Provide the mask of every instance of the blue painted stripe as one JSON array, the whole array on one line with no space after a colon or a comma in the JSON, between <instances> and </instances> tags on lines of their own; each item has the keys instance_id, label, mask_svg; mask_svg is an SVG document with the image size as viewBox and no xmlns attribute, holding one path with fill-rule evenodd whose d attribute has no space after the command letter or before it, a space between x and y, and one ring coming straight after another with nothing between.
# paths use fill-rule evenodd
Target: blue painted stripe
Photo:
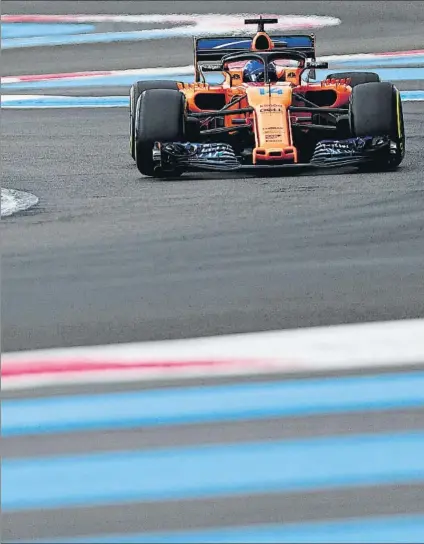
<instances>
[{"instance_id":1,"label":"blue painted stripe","mask_svg":"<svg viewBox=\"0 0 424 544\"><path fill-rule=\"evenodd\" d=\"M76 97L40 96L36 98L26 99L18 99L2 101L2 109L19 107L34 108L56 108L60 107L64 108L99 107L129 107L129 98L125 96L84 97ZM424 101L424 91L401 91L401 97L404 102L415 101Z\"/></svg>"},{"instance_id":2,"label":"blue painted stripe","mask_svg":"<svg viewBox=\"0 0 424 544\"><path fill-rule=\"evenodd\" d=\"M8 90L24 90L39 89L62 88L93 87L92 86L104 87L109 86L124 86L129 88L133 83L141 79L146 80L154 80L158 79L173 80L189 83L194 82L194 72L192 75L182 74L174 74L170 75L165 73L163 75L155 74L133 74L129 75L124 73L105 76L85 77L83 78L60 80L31 81L12 83L3 83L2 87ZM219 84L224 80L221 74L212 74L207 77L208 82Z\"/></svg>"},{"instance_id":3,"label":"blue painted stripe","mask_svg":"<svg viewBox=\"0 0 424 544\"><path fill-rule=\"evenodd\" d=\"M416 80L424 80L424 67L413 67L391 68L381 68L377 67L372 69L372 71L378 74L383 81ZM325 78L331 72L336 71L332 68L325 70L317 70L317 79L318 81ZM357 67L359 68L352 68L348 71L356 72L359 71L363 71L363 68ZM343 71L347 71L344 68Z\"/></svg>"},{"instance_id":4,"label":"blue painted stripe","mask_svg":"<svg viewBox=\"0 0 424 544\"><path fill-rule=\"evenodd\" d=\"M67 432L88 429L123 428L127 427L189 424L216 421L234 421L251 418L256 419L289 416L301 416L337 412L351 412L363 410L397 409L424 406L424 372L407 373L353 377L283 381L268 383L255 383L218 386L178 388L96 395L85 395L16 400L3 400L2 405L2 435L6 436L33 433Z\"/></svg>"},{"instance_id":5,"label":"blue painted stripe","mask_svg":"<svg viewBox=\"0 0 424 544\"><path fill-rule=\"evenodd\" d=\"M1 27L2 45L4 40L21 38L25 38L45 36L60 36L68 34L86 33L95 30L95 26L87 24L59 23L50 23L46 24L36 23L1 23Z\"/></svg>"},{"instance_id":6,"label":"blue painted stripe","mask_svg":"<svg viewBox=\"0 0 424 544\"><path fill-rule=\"evenodd\" d=\"M185 37L193 37L198 31L193 27L185 26L183 27L157 29L136 31L96 33L87 34L83 33L70 36L43 36L24 38L19 38L1 39L1 49L24 48L29 47L89 44L111 43L115 42L132 41L142 41L158 39Z\"/></svg>"},{"instance_id":7,"label":"blue painted stripe","mask_svg":"<svg viewBox=\"0 0 424 544\"><path fill-rule=\"evenodd\" d=\"M373 58L351 59L349 60L345 59L335 60L331 62L332 66L336 66L341 68L356 67L367 67L368 70L373 67L394 66L400 66L404 67L409 66L415 66L420 64L424 64L424 55L418 54L416 55L401 55L392 57L384 56Z\"/></svg>"},{"instance_id":8,"label":"blue painted stripe","mask_svg":"<svg viewBox=\"0 0 424 544\"><path fill-rule=\"evenodd\" d=\"M423 101L424 99L424 91L420 90L415 90L417 91L400 91L400 93L402 101Z\"/></svg>"},{"instance_id":9,"label":"blue painted stripe","mask_svg":"<svg viewBox=\"0 0 424 544\"><path fill-rule=\"evenodd\" d=\"M222 544L226 543L265 544L296 544L300 543L319 544L356 544L360 542L371 544L388 543L422 544L424 532L424 515L419 515L350 519L346 519L328 522L258 525L200 530L183 532L126 534L118 535L114 534L102 536L68 539L57 539L51 542L59 544L152 544Z\"/></svg>"},{"instance_id":10,"label":"blue painted stripe","mask_svg":"<svg viewBox=\"0 0 424 544\"><path fill-rule=\"evenodd\" d=\"M129 107L129 99L125 96L86 97L68 97L40 96L40 97L28 99L15 99L2 102L2 109L24 108L84 108L107 107ZM424 101L424 91L400 91L403 102Z\"/></svg>"},{"instance_id":11,"label":"blue painted stripe","mask_svg":"<svg viewBox=\"0 0 424 544\"><path fill-rule=\"evenodd\" d=\"M221 445L205 445L196 447L108 453L63 457L2 460L2 511L21 510L35 508L55 508L64 506L123 503L143 500L156 501L256 493L297 491L311 489L324 489L351 486L392 484L424 481L424 432L323 438L305 440Z\"/></svg>"}]
</instances>

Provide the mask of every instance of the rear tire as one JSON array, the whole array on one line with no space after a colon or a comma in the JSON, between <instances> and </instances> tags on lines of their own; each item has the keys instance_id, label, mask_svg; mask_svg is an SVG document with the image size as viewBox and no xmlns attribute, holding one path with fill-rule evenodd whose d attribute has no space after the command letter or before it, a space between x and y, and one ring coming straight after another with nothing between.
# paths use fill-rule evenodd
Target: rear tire
<instances>
[{"instance_id":1,"label":"rear tire","mask_svg":"<svg viewBox=\"0 0 424 544\"><path fill-rule=\"evenodd\" d=\"M405 153L405 136L402 104L399 90L392 84L388 82L378 82L358 85L352 89L349 106L349 119L350 129L353 137L385 137L389 137L395 152L386 152L382 155L373 163L373 168L379 170L395 169L403 160Z\"/></svg>"},{"instance_id":2,"label":"rear tire","mask_svg":"<svg viewBox=\"0 0 424 544\"><path fill-rule=\"evenodd\" d=\"M139 97L144 91L154 89L167 89L178 90L178 82L166 80L156 80L152 81L139 81L134 83L130 88L129 94L130 102L130 115L129 138L130 154L135 161L135 125L136 107Z\"/></svg>"},{"instance_id":3,"label":"rear tire","mask_svg":"<svg viewBox=\"0 0 424 544\"><path fill-rule=\"evenodd\" d=\"M326 79L349 79L351 80L349 84L352 88L358 85L366 83L375 82L380 82L380 78L378 74L371 72L342 72L340 73L335 73L327 75Z\"/></svg>"},{"instance_id":4,"label":"rear tire","mask_svg":"<svg viewBox=\"0 0 424 544\"><path fill-rule=\"evenodd\" d=\"M139 97L136 108L135 125L135 159L137 167L141 174L148 176L155 176L153 157L153 146L155 142L180 142L185 140L185 98L181 92L169 89L151 89L143 92ZM180 171L174 174L179 175Z\"/></svg>"}]
</instances>

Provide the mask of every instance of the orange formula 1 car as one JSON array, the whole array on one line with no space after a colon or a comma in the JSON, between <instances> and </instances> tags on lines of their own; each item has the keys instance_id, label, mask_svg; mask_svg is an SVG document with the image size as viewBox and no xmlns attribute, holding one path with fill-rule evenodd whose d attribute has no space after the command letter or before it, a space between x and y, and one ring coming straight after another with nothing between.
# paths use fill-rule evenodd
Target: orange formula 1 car
<instances>
[{"instance_id":1,"label":"orange formula 1 car","mask_svg":"<svg viewBox=\"0 0 424 544\"><path fill-rule=\"evenodd\" d=\"M380 82L378 74L367 72L333 73L320 82L313 82L316 68L328 68L328 64L316 62L315 35L268 35L263 25L276 23L278 19L261 19L245 20L245 24L259 24L255 36L200 38L194 39L195 81L189 84L173 81L139 81L130 88L130 150L140 172L145 175L159 177L174 176L190 170L244 170L353 165L380 170L395 169L403 159L405 151L405 139L402 106L399 91L390 82ZM219 84L206 83L205 73L216 71L223 73L223 81Z\"/></svg>"}]
</instances>

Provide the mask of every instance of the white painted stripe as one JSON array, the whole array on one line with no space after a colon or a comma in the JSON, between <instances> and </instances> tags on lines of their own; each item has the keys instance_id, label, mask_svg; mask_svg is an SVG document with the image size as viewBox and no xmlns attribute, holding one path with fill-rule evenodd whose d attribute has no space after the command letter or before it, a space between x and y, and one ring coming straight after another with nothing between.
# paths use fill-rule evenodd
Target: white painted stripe
<instances>
[{"instance_id":1,"label":"white painted stripe","mask_svg":"<svg viewBox=\"0 0 424 544\"><path fill-rule=\"evenodd\" d=\"M12 369L17 372L23 370L23 376L3 377L2 386L4 390L64 384L119 382L138 380L179 378L195 376L253 375L274 372L280 373L307 372L385 367L404 365L424 365L424 319L416 319L291 330L219 336L215 337L126 344L7 353L2 355L2 372ZM70 361L79 361L87 367L87 371L36 375L25 374L25 369L39 365L56 367L58 363L65 365ZM114 370L89 371L90 365L114 365ZM150 366L145 369L125 369L126 365L140 364L144 362ZM223 362L223 364L200 366L201 361ZM179 366L192 362L194 366ZM169 368L163 364L170 360ZM121 369L115 369L118 362Z\"/></svg>"},{"instance_id":2,"label":"white painted stripe","mask_svg":"<svg viewBox=\"0 0 424 544\"><path fill-rule=\"evenodd\" d=\"M24 211L32 207L37 204L39 199L34 195L27 192L10 189L5 189L1 188L1 217L5 217L10 216L18 212Z\"/></svg>"},{"instance_id":3,"label":"white painted stripe","mask_svg":"<svg viewBox=\"0 0 424 544\"><path fill-rule=\"evenodd\" d=\"M102 108L129 107L129 96L86 96L88 97L74 96L42 95L3 95L1 98L1 107L5 109L22 109L45 108ZM401 91L401 97L403 102L407 102L424 101L424 91Z\"/></svg>"},{"instance_id":4,"label":"white painted stripe","mask_svg":"<svg viewBox=\"0 0 424 544\"><path fill-rule=\"evenodd\" d=\"M197 30L202 29L211 30L211 25L219 25L213 30L222 32L229 29L242 30L251 33L251 27L244 25L244 19L259 17L259 14L244 13L232 14L217 14L213 13L201 14L142 14L138 15L118 14L103 14L99 15L89 14L45 15L1 15L1 22L18 22L46 23L50 22L59 23L104 23L108 22L117 23L142 24L167 24L195 25ZM262 16L266 18L279 18L278 23L272 26L272 30L286 30L304 28L312 28L337 25L341 24L341 20L333 16L303 15L280 15L270 14Z\"/></svg>"},{"instance_id":5,"label":"white painted stripe","mask_svg":"<svg viewBox=\"0 0 424 544\"><path fill-rule=\"evenodd\" d=\"M118 96L110 97L106 96L92 97L68 96L44 95L7 95L1 97L1 107L4 109L23 109L46 108L100 108L123 107L129 107L129 97L123 96Z\"/></svg>"},{"instance_id":6,"label":"white painted stripe","mask_svg":"<svg viewBox=\"0 0 424 544\"><path fill-rule=\"evenodd\" d=\"M1 95L1 105L22 100L23 101L27 101L35 99L44 97L46 95L29 95L25 94L21 95L18 94L14 95Z\"/></svg>"}]
</instances>

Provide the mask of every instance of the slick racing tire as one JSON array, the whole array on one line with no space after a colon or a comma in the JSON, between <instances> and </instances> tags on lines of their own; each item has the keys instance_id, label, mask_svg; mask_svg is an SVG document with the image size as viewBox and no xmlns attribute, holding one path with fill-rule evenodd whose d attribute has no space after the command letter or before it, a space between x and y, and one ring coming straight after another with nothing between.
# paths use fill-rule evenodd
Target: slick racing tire
<instances>
[{"instance_id":1,"label":"slick racing tire","mask_svg":"<svg viewBox=\"0 0 424 544\"><path fill-rule=\"evenodd\" d=\"M338 73L334 73L327 75L326 79L351 79L349 84L352 88L360 84L374 82L380 82L380 78L379 75L373 72L342 72Z\"/></svg>"},{"instance_id":2,"label":"slick racing tire","mask_svg":"<svg viewBox=\"0 0 424 544\"><path fill-rule=\"evenodd\" d=\"M130 154L135 161L135 140L134 136L135 132L135 115L137 102L139 97L144 91L152 89L167 89L178 90L178 82L166 80L156 80L152 81L139 81L133 84L130 88L129 94L130 100L130 115L129 138Z\"/></svg>"},{"instance_id":3,"label":"slick racing tire","mask_svg":"<svg viewBox=\"0 0 424 544\"><path fill-rule=\"evenodd\" d=\"M141 174L148 176L155 176L153 156L153 146L155 142L180 142L185 140L185 97L180 91L168 89L151 89L143 92L137 101L135 121L135 159L137 167Z\"/></svg>"},{"instance_id":4,"label":"slick racing tire","mask_svg":"<svg viewBox=\"0 0 424 544\"><path fill-rule=\"evenodd\" d=\"M390 152L387 148L384 153L377 155L371 169L384 170L395 169L403 160L405 153L405 134L402 104L399 90L392 84L388 82L373 82L355 86L352 90L349 105L349 120L350 130L353 137L389 137L391 144Z\"/></svg>"}]
</instances>

